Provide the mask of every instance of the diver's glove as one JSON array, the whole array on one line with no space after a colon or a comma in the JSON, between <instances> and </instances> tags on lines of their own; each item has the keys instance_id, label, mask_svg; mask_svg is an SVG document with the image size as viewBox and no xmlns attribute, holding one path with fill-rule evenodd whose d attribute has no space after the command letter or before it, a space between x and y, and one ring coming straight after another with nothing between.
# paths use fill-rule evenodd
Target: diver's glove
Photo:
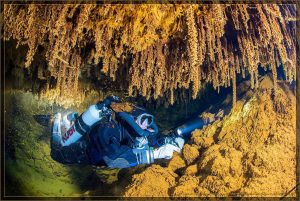
<instances>
[{"instance_id":1,"label":"diver's glove","mask_svg":"<svg viewBox=\"0 0 300 201\"><path fill-rule=\"evenodd\" d=\"M117 96L110 96L106 97L103 101L98 102L96 105L97 109L99 109L99 110L103 108L104 107L109 107L111 104L112 103L114 102L119 103L121 102L121 99Z\"/></svg>"},{"instance_id":2,"label":"diver's glove","mask_svg":"<svg viewBox=\"0 0 300 201\"><path fill-rule=\"evenodd\" d=\"M154 149L153 151L154 159L160 159L165 158L163 159L168 159L172 158L174 150L175 151L179 153L180 153L182 148L183 148L184 143L184 139L180 137L173 138L167 137L166 138L166 143L158 148Z\"/></svg>"}]
</instances>

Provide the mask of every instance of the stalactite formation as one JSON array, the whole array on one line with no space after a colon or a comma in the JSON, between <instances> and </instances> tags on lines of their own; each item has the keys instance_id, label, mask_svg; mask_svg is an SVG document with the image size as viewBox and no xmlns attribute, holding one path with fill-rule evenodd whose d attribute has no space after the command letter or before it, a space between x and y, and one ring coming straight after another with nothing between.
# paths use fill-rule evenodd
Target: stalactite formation
<instances>
[{"instance_id":1,"label":"stalactite formation","mask_svg":"<svg viewBox=\"0 0 300 201\"><path fill-rule=\"evenodd\" d=\"M2 29L4 40L15 39L21 45L28 45L28 50L25 66L29 68L40 46L44 49L44 56L48 63L47 70L56 81L56 87L48 87L43 94L61 101L66 97L73 96L79 102L83 97L78 96L80 88L78 83L82 67L88 64L99 66L99 71L115 80L128 80L128 91L130 96L141 95L148 99L152 98L167 97L172 105L179 96L178 89L190 89L192 98L196 98L203 82L211 82L214 88L227 87L233 84L233 91L235 95L236 74L240 74L244 77L249 74L253 88L258 86L258 66L272 70L275 92L277 83L277 67L282 65L285 73L286 80L291 81L296 79L296 4L179 4L120 4L116 5L110 4L72 4L60 5L30 4L24 5L4 4L3 14L4 22ZM122 67L128 69L125 74L120 77L118 71L122 71Z\"/></svg>"},{"instance_id":2,"label":"stalactite formation","mask_svg":"<svg viewBox=\"0 0 300 201\"><path fill-rule=\"evenodd\" d=\"M193 5L189 5L187 9L186 14L188 30L188 52L190 63L190 78L193 85L192 89L193 97L194 98L196 98L196 96L199 90L200 84L200 74L198 71L199 67L198 54L199 56L198 48L198 44L197 29L195 23ZM201 54L200 57L202 56Z\"/></svg>"}]
</instances>

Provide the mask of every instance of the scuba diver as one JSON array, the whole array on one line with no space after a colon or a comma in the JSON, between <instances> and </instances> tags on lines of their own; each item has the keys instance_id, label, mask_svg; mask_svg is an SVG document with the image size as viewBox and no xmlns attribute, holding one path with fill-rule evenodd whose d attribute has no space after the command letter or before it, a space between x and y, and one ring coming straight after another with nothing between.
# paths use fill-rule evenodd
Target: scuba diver
<instances>
[{"instance_id":1,"label":"scuba diver","mask_svg":"<svg viewBox=\"0 0 300 201\"><path fill-rule=\"evenodd\" d=\"M82 164L100 166L105 166L111 168L125 168L135 166L141 164L148 164L152 163L157 159L172 159L173 151L180 152L189 133L197 128L203 127L206 123L199 118L176 129L169 135L162 135L158 133L158 128L152 115L147 113L145 109L132 105L131 111L127 111L117 110L112 107L115 105L122 104L120 98L113 96L109 96L103 101L91 106L83 113L78 118L78 113L74 112L63 116L59 113L55 114L52 128L51 147L51 157L58 162L65 164Z\"/></svg>"}]
</instances>

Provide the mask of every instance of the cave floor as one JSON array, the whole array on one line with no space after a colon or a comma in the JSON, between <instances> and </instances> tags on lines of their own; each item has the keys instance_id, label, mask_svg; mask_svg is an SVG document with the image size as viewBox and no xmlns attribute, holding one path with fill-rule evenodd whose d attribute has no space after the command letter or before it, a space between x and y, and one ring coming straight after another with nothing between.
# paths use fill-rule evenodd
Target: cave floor
<instances>
[{"instance_id":1,"label":"cave floor","mask_svg":"<svg viewBox=\"0 0 300 201\"><path fill-rule=\"evenodd\" d=\"M117 179L116 170L109 170L105 169L94 171L93 167L89 166L83 166L73 165L69 166L60 164L50 158L50 127L46 127L41 125L34 119L34 115L54 113L62 110L63 108L56 105L51 105L45 100L39 100L38 97L29 92L25 92L17 90L10 90L5 92L5 131L4 135L5 143L5 196L61 197L80 196L89 191L107 184L111 183Z\"/></svg>"}]
</instances>

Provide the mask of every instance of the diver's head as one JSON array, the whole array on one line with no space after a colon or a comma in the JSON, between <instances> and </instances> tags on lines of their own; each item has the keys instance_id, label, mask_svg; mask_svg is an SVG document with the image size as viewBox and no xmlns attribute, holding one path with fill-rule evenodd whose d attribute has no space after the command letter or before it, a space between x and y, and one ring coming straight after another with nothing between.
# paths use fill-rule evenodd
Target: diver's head
<instances>
[{"instance_id":1,"label":"diver's head","mask_svg":"<svg viewBox=\"0 0 300 201\"><path fill-rule=\"evenodd\" d=\"M151 115L147 113L143 113L141 114L136 118L136 122L143 130L147 130L151 132L153 132L155 131L151 128L154 122L154 118L153 115Z\"/></svg>"}]
</instances>

